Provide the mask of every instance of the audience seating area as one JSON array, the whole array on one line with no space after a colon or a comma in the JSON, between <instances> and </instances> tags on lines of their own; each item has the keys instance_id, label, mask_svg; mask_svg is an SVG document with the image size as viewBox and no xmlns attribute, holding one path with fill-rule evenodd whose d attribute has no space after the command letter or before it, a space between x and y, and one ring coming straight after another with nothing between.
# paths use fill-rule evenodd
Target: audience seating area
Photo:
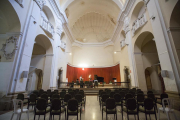
<instances>
[{"instance_id":1,"label":"audience seating area","mask_svg":"<svg viewBox=\"0 0 180 120\"><path fill-rule=\"evenodd\" d=\"M171 99L169 99L167 94L164 93L160 95L154 94L151 90L146 93L145 93L139 89L134 89L136 88L131 89L125 88L118 88L114 89L100 89L98 94L97 96L97 100L99 101L100 109L101 113L102 111L102 120L104 112L106 115L106 120L108 114L113 114L115 119L117 120L117 112L121 113L122 120L123 120L123 112L127 113L126 116L128 120L129 120L129 115L134 115L134 118L139 120L139 114L140 112L144 113L146 120L148 119L147 115L149 115L150 119L152 114L155 115L155 119L157 120L156 113L157 115L158 111L157 104L163 105L162 106L162 108L159 108L159 112L162 111L168 112L172 112L174 111L169 109L169 108L173 106L170 104ZM38 91L36 90L31 93L27 98L26 97L25 99L23 94L18 94L16 101L17 100L21 100L22 102L18 104L18 105L22 110L22 103L26 98L28 100L27 105L27 110L31 107L33 108L34 112L34 120L36 119L36 116L39 116L43 115L45 120L45 116L49 111L49 119L53 119L55 115L59 116L59 120L61 118L61 114L64 113L65 115L65 119L67 119L68 120L69 116L77 116L77 120L78 120L79 115L81 120L82 107L85 111L86 97L86 96L83 90L77 89L73 89L69 88L71 89L62 89L61 91L57 90L51 91L50 89L46 91L42 90L42 89ZM117 107L121 108L119 112L117 109ZM176 117L174 113L175 119ZM168 118L169 120L169 116L167 116ZM167 111L167 108L164 107L168 107ZM24 104L26 104L25 101ZM158 118L160 117L159 115Z\"/></svg>"},{"instance_id":2,"label":"audience seating area","mask_svg":"<svg viewBox=\"0 0 180 120\"><path fill-rule=\"evenodd\" d=\"M33 91L29 96L30 97L24 98L24 94L18 94L17 99L17 100L21 100L22 102L26 99L29 101L23 104L25 104L27 103L27 108L28 110L31 105L34 110L34 120L36 119L36 115L40 116L43 115L45 120L46 113L50 112L50 119L54 118L55 115L59 115L59 120L60 118L61 113L65 113L65 120L67 117L67 120L68 120L68 116L73 115L77 116L77 120L78 118L78 113L80 113L80 120L81 118L81 111L83 106L85 110L85 105L86 97L83 90L75 89L68 89L67 92L64 88L62 91L57 90L51 91L50 89L46 91L42 90L37 90ZM19 104L20 109L22 105L21 103L20 103Z\"/></svg>"}]
</instances>

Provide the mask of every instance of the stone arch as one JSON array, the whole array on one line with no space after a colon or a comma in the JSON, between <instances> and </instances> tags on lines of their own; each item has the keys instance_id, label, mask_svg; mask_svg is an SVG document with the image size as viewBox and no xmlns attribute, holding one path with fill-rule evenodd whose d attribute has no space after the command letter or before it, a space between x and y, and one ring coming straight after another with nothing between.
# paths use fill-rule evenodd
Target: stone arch
<instances>
[{"instance_id":1,"label":"stone arch","mask_svg":"<svg viewBox=\"0 0 180 120\"><path fill-rule=\"evenodd\" d=\"M148 90L147 84L146 81L146 77L145 70L147 74L147 70L149 71L149 75L151 80L152 86L152 90L156 91L157 92L161 92L161 84L158 75L157 69L157 65L159 65L159 57L157 51L156 44L154 40L154 36L151 32L147 31L146 31L142 33L137 37L137 38L134 45L134 54L136 66L138 81L139 79L139 87L144 90Z\"/></svg>"},{"instance_id":2,"label":"stone arch","mask_svg":"<svg viewBox=\"0 0 180 120\"><path fill-rule=\"evenodd\" d=\"M172 12L170 20L170 29L172 38L174 43L175 49L178 59L178 60L180 64L180 42L179 37L180 39L180 15L179 17L180 13L180 1L178 1L175 6Z\"/></svg>"},{"instance_id":3,"label":"stone arch","mask_svg":"<svg viewBox=\"0 0 180 120\"><path fill-rule=\"evenodd\" d=\"M53 47L51 41L50 42L49 38L42 34L38 35L37 35L35 39L36 43L41 46L46 50L46 54L53 54Z\"/></svg>"},{"instance_id":4,"label":"stone arch","mask_svg":"<svg viewBox=\"0 0 180 120\"><path fill-rule=\"evenodd\" d=\"M0 14L1 18L0 23L0 33L3 34L9 32L20 32L21 28L21 26L19 18L15 10L9 1L5 0L1 0L0 3Z\"/></svg>"},{"instance_id":5,"label":"stone arch","mask_svg":"<svg viewBox=\"0 0 180 120\"><path fill-rule=\"evenodd\" d=\"M37 86L33 88L36 89L41 89L41 88L45 90L49 89L51 81L53 80L51 76L52 65L53 57L53 47L49 38L42 34L40 34L36 36L31 59L31 63L30 66L32 66L36 68L36 69L42 70L41 72L37 73L37 70L34 72L36 73L34 79L37 81L33 83L34 85L32 86ZM38 80L41 79L41 81ZM37 82L38 81L40 82Z\"/></svg>"},{"instance_id":6,"label":"stone arch","mask_svg":"<svg viewBox=\"0 0 180 120\"><path fill-rule=\"evenodd\" d=\"M145 6L143 1L141 1L137 3L132 12L131 18L130 21L130 25L132 25L135 20L141 15L142 15L145 10Z\"/></svg>"},{"instance_id":7,"label":"stone arch","mask_svg":"<svg viewBox=\"0 0 180 120\"><path fill-rule=\"evenodd\" d=\"M47 17L48 21L55 27L56 25L54 16L51 10L48 6L43 6L42 10L44 14L44 17Z\"/></svg>"}]
</instances>

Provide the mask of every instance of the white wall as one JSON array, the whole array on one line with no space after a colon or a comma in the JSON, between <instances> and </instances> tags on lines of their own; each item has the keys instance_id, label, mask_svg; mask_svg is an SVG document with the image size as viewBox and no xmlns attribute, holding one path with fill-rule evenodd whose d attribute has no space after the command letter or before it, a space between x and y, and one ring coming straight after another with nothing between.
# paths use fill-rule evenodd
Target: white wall
<instances>
[{"instance_id":1,"label":"white wall","mask_svg":"<svg viewBox=\"0 0 180 120\"><path fill-rule=\"evenodd\" d=\"M12 70L12 66L13 62L0 62L0 84L1 82L0 87L0 98L3 97L1 96L6 94L7 87L8 89L9 80L11 76L10 77Z\"/></svg>"},{"instance_id":2,"label":"white wall","mask_svg":"<svg viewBox=\"0 0 180 120\"><path fill-rule=\"evenodd\" d=\"M81 64L86 64L88 66L105 66L112 65L114 64L113 55L114 54L113 51L113 46L102 47L98 46L100 47L84 47L80 48L76 47L73 48L73 65L79 66Z\"/></svg>"}]
</instances>

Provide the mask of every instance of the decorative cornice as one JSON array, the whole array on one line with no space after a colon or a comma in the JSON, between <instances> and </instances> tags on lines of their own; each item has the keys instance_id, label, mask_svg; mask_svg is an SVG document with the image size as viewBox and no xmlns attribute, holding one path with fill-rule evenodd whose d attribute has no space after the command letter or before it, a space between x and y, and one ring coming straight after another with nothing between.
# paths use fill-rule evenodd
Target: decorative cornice
<instances>
[{"instance_id":1,"label":"decorative cornice","mask_svg":"<svg viewBox=\"0 0 180 120\"><path fill-rule=\"evenodd\" d=\"M67 23L64 23L62 26L64 30L64 31L68 37L71 42L74 42L74 39L70 30Z\"/></svg>"},{"instance_id":2,"label":"decorative cornice","mask_svg":"<svg viewBox=\"0 0 180 120\"><path fill-rule=\"evenodd\" d=\"M44 8L43 7L46 3L46 1L44 0L33 0L36 2L40 9Z\"/></svg>"},{"instance_id":3,"label":"decorative cornice","mask_svg":"<svg viewBox=\"0 0 180 120\"><path fill-rule=\"evenodd\" d=\"M61 39L62 31L63 33L62 28L60 25L58 27L57 25L56 32L60 37Z\"/></svg>"},{"instance_id":4,"label":"decorative cornice","mask_svg":"<svg viewBox=\"0 0 180 120\"><path fill-rule=\"evenodd\" d=\"M57 0L48 0L54 11L57 16L61 21L63 23L67 23L68 20L64 13L60 10L60 7L56 1Z\"/></svg>"},{"instance_id":5,"label":"decorative cornice","mask_svg":"<svg viewBox=\"0 0 180 120\"><path fill-rule=\"evenodd\" d=\"M83 67L84 68L100 68L113 67L121 63L119 62L116 63L112 65L104 66L93 66ZM73 65L69 63L66 64L72 67L81 68L83 68L79 66Z\"/></svg>"},{"instance_id":6,"label":"decorative cornice","mask_svg":"<svg viewBox=\"0 0 180 120\"><path fill-rule=\"evenodd\" d=\"M73 42L72 45L73 46L82 47L86 47L90 46L97 47L101 46L106 47L112 45L114 46L114 43L110 40L106 40L108 41L97 43L84 43L77 41Z\"/></svg>"},{"instance_id":7,"label":"decorative cornice","mask_svg":"<svg viewBox=\"0 0 180 120\"><path fill-rule=\"evenodd\" d=\"M127 0L121 13L120 14L119 20L117 21L119 21L113 36L111 40L114 42L119 34L121 29L122 29L124 22L124 21L126 17L127 16L129 16L127 15L131 12L130 11L132 8L136 0Z\"/></svg>"}]
</instances>

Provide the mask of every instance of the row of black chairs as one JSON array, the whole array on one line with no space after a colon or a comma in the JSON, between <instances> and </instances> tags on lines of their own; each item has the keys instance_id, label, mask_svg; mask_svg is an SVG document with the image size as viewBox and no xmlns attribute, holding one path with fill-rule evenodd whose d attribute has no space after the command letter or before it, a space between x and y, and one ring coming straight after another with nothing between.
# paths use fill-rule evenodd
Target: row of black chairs
<instances>
[{"instance_id":1,"label":"row of black chairs","mask_svg":"<svg viewBox=\"0 0 180 120\"><path fill-rule=\"evenodd\" d=\"M45 117L46 113L50 112L50 119L52 119L52 116L54 120L54 115L59 115L59 120L62 113L65 113L65 119L67 118L67 120L68 120L68 117L72 115L75 116L73 115L77 116L77 120L78 118L78 113L80 113L80 120L81 118L82 105L83 103L82 96L80 94L76 94L74 98L73 97L72 98L70 94L66 94L65 97L64 101L60 100L62 99L56 98L52 99L51 104L47 103L47 100L43 98L38 99L36 104L34 108L34 120L35 120L36 115L39 115L40 118L40 115L44 115L44 120L45 120ZM53 96L55 96L54 94ZM67 116L66 115L67 112Z\"/></svg>"},{"instance_id":2,"label":"row of black chairs","mask_svg":"<svg viewBox=\"0 0 180 120\"><path fill-rule=\"evenodd\" d=\"M67 109L67 116L72 115L79 115L74 113L76 113L77 112L73 110L70 100L74 102L71 103L75 103L74 105L76 105L76 101L77 101L78 107L78 113L81 112L82 105L84 105L84 110L85 108L85 102L86 98L83 90L75 89L77 90L69 89L68 88L67 93L65 89L63 89L60 93L58 90L54 90L54 91L48 93L50 93L52 94L50 95L47 94L48 92L50 90L45 91L41 90L37 91L38 90L33 91L32 94L31 93L28 99L27 97L28 101L29 102L25 102L28 103L27 107L29 110L29 106L32 106L32 109L34 106L34 120L36 115L44 115L44 119L47 112L50 112L51 119L53 115L61 115L58 113L62 113L65 112L65 117L66 115L66 108L69 109L70 112L69 113ZM18 94L17 99L22 99L20 100L24 101L24 94ZM61 110L58 109L61 108ZM58 110L58 111L56 110L57 108ZM76 100L74 101L72 100Z\"/></svg>"},{"instance_id":3,"label":"row of black chairs","mask_svg":"<svg viewBox=\"0 0 180 120\"><path fill-rule=\"evenodd\" d=\"M147 114L155 114L155 118L156 117L156 113L155 110L157 110L157 99L151 90L147 92L147 97L146 99L144 93L140 90L127 90L119 89L121 90L114 89L116 90L112 91L109 89L105 89L105 91L101 90L99 90L99 96L98 94L100 105L100 110L102 105L102 116L103 116L103 112L104 108L103 107L106 106L107 106L106 100L109 99L114 99L115 101L116 106L121 106L122 112L122 119L123 117L123 111L127 112L127 116L129 120L128 114L129 115L130 114L138 115L139 111L144 112L146 116L146 120L147 118ZM161 102L158 103L162 104L162 100L164 98L168 98L168 95L166 94L161 94L160 98ZM138 118L139 120L139 115ZM127 92L124 92L125 91Z\"/></svg>"}]
</instances>

